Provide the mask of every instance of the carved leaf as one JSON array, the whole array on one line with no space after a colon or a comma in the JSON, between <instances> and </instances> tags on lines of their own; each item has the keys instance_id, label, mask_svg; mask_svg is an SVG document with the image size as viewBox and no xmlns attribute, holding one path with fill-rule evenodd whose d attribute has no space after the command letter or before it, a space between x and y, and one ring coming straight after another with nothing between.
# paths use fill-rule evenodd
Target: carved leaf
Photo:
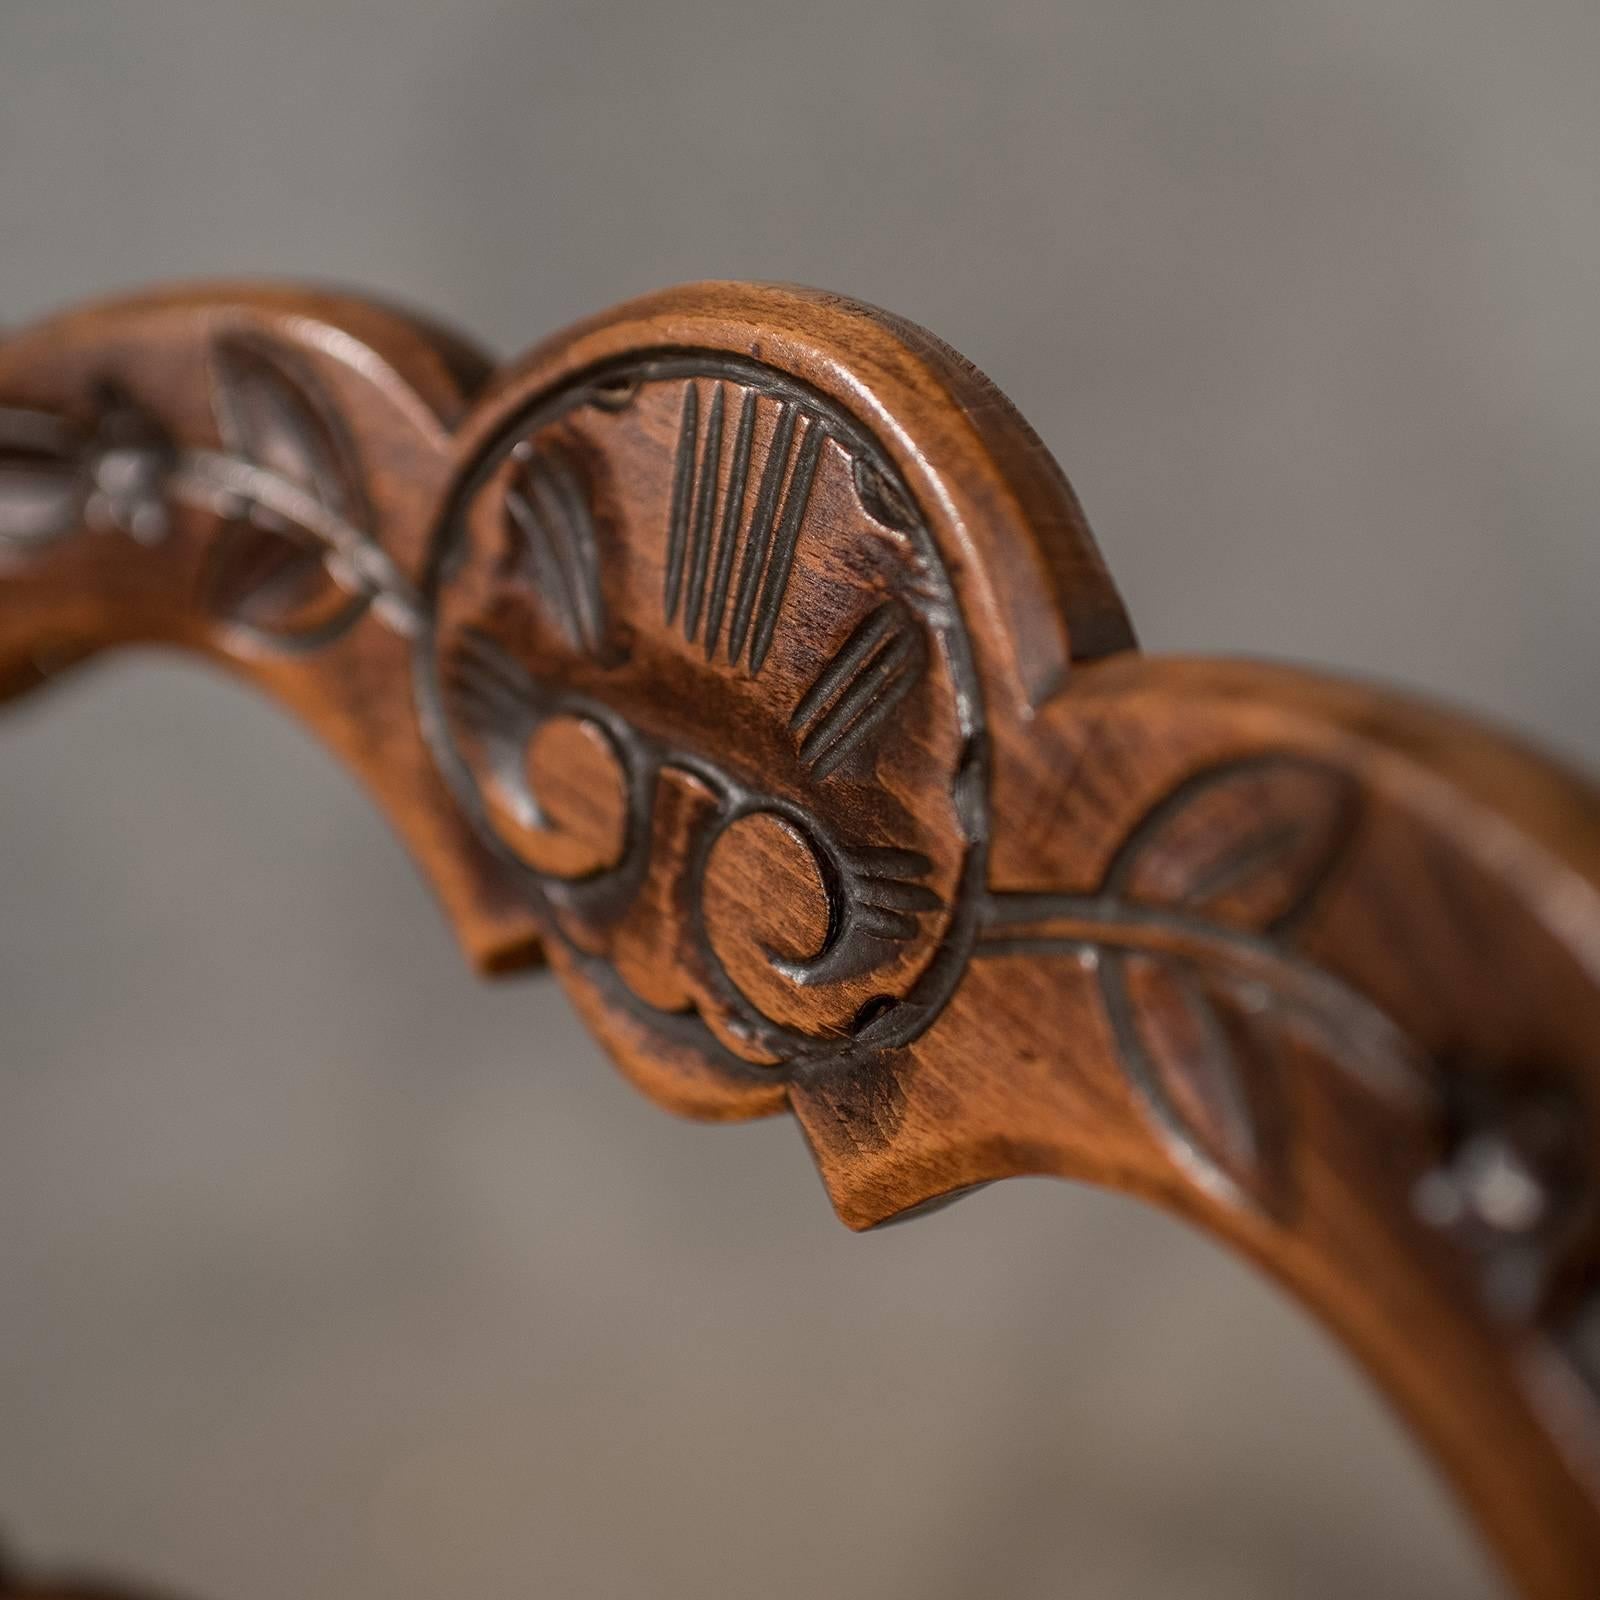
<instances>
[{"instance_id":1,"label":"carved leaf","mask_svg":"<svg viewBox=\"0 0 1600 1600\"><path fill-rule=\"evenodd\" d=\"M1272 1013L1248 1013L1227 993L1212 987L1195 968L1179 959L1152 953L1118 953L1102 959L1101 978L1108 1013L1125 1066L1178 1155L1202 1180L1222 1178L1270 1214L1282 1216L1289 1204L1283 1105L1285 1075L1277 1058L1280 1041Z\"/></svg>"},{"instance_id":2,"label":"carved leaf","mask_svg":"<svg viewBox=\"0 0 1600 1600\"><path fill-rule=\"evenodd\" d=\"M828 875L836 881L828 933L820 950L812 957L795 960L769 948L765 957L775 971L805 987L841 981L867 973L896 958L901 948L919 936L922 916L944 909L939 896L924 881L933 872L933 864L919 852L885 847L862 847L839 852Z\"/></svg>"},{"instance_id":3,"label":"carved leaf","mask_svg":"<svg viewBox=\"0 0 1600 1600\"><path fill-rule=\"evenodd\" d=\"M358 463L340 419L325 394L299 365L263 340L245 334L219 337L213 349L214 405L220 434L229 453L293 487L362 537L368 532L369 512ZM368 600L361 580L315 530L297 526L269 503L248 502L234 529L219 541L207 588L208 603L218 613L266 634L304 645L333 638L361 614Z\"/></svg>"},{"instance_id":4,"label":"carved leaf","mask_svg":"<svg viewBox=\"0 0 1600 1600\"><path fill-rule=\"evenodd\" d=\"M245 335L224 335L217 340L213 349L214 399L219 430L230 452L291 481L346 521L364 530L367 518L361 477L348 438L334 407L311 376L265 340Z\"/></svg>"},{"instance_id":5,"label":"carved leaf","mask_svg":"<svg viewBox=\"0 0 1600 1600\"><path fill-rule=\"evenodd\" d=\"M504 510L510 548L524 565L538 601L573 648L603 660L606 652L604 599L601 585L598 540L587 491L571 454L552 443L525 461L505 489Z\"/></svg>"},{"instance_id":6,"label":"carved leaf","mask_svg":"<svg viewBox=\"0 0 1600 1600\"><path fill-rule=\"evenodd\" d=\"M857 456L854 467L854 481L857 494L863 508L874 520L894 530L904 532L916 528L918 519L915 511L902 490L873 463L864 456Z\"/></svg>"},{"instance_id":7,"label":"carved leaf","mask_svg":"<svg viewBox=\"0 0 1600 1600\"><path fill-rule=\"evenodd\" d=\"M1102 892L1139 904L1179 911L1198 919L1256 931L1273 931L1305 910L1347 842L1354 820L1356 793L1352 782L1332 769L1294 757L1271 757L1236 762L1200 772L1168 795L1127 836L1105 876Z\"/></svg>"},{"instance_id":8,"label":"carved leaf","mask_svg":"<svg viewBox=\"0 0 1600 1600\"><path fill-rule=\"evenodd\" d=\"M42 545L73 531L82 521L82 492L77 473L66 462L0 462L0 544L26 548Z\"/></svg>"},{"instance_id":9,"label":"carved leaf","mask_svg":"<svg viewBox=\"0 0 1600 1600\"><path fill-rule=\"evenodd\" d=\"M798 755L818 780L827 776L889 723L900 703L916 686L926 667L926 651L921 632L898 601L886 601L862 620L819 671L791 714L790 728L800 736Z\"/></svg>"},{"instance_id":10,"label":"carved leaf","mask_svg":"<svg viewBox=\"0 0 1600 1600\"><path fill-rule=\"evenodd\" d=\"M341 613L353 601L329 576L323 546L288 535L246 526L229 527L219 540L207 590L208 601L215 612L255 628L296 634L319 627Z\"/></svg>"}]
</instances>

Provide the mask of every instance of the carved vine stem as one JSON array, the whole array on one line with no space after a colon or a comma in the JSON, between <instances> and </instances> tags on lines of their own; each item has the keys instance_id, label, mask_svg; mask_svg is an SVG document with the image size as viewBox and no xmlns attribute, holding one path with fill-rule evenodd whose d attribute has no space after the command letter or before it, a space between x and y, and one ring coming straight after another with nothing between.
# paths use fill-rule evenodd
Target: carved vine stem
<instances>
[{"instance_id":1,"label":"carved vine stem","mask_svg":"<svg viewBox=\"0 0 1600 1600\"><path fill-rule=\"evenodd\" d=\"M118 385L103 386L93 427L84 432L61 417L25 409L0 407L0 550L36 551L81 529L124 533L142 545L157 545L171 533L173 506L187 505L262 536L255 546L236 546L239 567L258 566L257 584L231 596L231 618L240 642L304 648L332 641L369 608L387 626L406 637L416 637L423 624L415 588L372 535L360 467L331 403L305 372L261 342L237 337L219 341L213 353L215 408L220 430L233 448L221 450L176 445L156 418ZM272 591L283 588L283 569L314 564L352 601L339 615L305 631L272 627L286 618Z\"/></svg>"}]
</instances>

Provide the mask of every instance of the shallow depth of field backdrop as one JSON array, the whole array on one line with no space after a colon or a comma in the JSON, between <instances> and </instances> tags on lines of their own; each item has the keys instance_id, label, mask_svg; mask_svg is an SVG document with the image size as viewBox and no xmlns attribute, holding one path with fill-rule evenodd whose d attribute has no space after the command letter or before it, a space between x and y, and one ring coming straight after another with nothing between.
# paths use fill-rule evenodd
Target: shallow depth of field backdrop
<instances>
[{"instance_id":1,"label":"shallow depth of field backdrop","mask_svg":"<svg viewBox=\"0 0 1600 1600\"><path fill-rule=\"evenodd\" d=\"M178 663L126 658L0 720L0 1529L28 1562L90 1564L206 1600L525 1600L526 1596L874 1600L1336 1600L1501 1593L1453 1509L1365 1384L1295 1310L1218 1250L1128 1202L1058 1183L1009 1184L882 1236L851 1237L834 1220L792 1126L700 1129L658 1114L615 1077L546 982L475 983L401 851L340 770L271 707ZM167 276L262 273L347 281L428 308L506 352L636 291L702 275L799 279L890 306L945 336L1013 395L1072 475L1149 648L1273 653L1395 679L1506 718L1582 760L1600 765L1600 331L1600 13L1591 0L1211 0L816 0L803 6L624 3L4 0L0 8L0 322L17 323L77 297Z\"/></svg>"}]
</instances>

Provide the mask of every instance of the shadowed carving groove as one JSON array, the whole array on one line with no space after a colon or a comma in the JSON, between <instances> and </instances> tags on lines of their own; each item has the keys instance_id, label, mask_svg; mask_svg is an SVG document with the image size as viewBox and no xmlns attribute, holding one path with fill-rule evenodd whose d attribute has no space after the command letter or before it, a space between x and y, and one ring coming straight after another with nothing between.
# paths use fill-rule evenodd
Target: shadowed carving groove
<instances>
[{"instance_id":1,"label":"shadowed carving groove","mask_svg":"<svg viewBox=\"0 0 1600 1600\"><path fill-rule=\"evenodd\" d=\"M785 495L782 518L775 534L750 646L749 671L757 675L767 655L783 604L825 432L815 421L808 421Z\"/></svg>"},{"instance_id":2,"label":"shadowed carving groove","mask_svg":"<svg viewBox=\"0 0 1600 1600\"><path fill-rule=\"evenodd\" d=\"M748 388L744 393L729 482L726 494L714 575L704 638L704 651L707 661L714 659L723 620L746 494L759 397L756 389Z\"/></svg>"},{"instance_id":3,"label":"shadowed carving groove","mask_svg":"<svg viewBox=\"0 0 1600 1600\"><path fill-rule=\"evenodd\" d=\"M918 937L920 916L943 909L941 900L923 881L933 870L931 860L917 852L889 847L863 847L841 849L834 864L840 880L833 899L836 920L820 953L807 960L796 961L767 952L772 968L798 984L807 986L836 982L874 970L895 954L894 948Z\"/></svg>"},{"instance_id":4,"label":"shadowed carving groove","mask_svg":"<svg viewBox=\"0 0 1600 1600\"><path fill-rule=\"evenodd\" d=\"M506 491L505 510L515 549L524 552L537 598L574 648L598 659L604 652L605 620L597 536L587 493L573 459L555 442L531 453Z\"/></svg>"},{"instance_id":5,"label":"shadowed carving groove","mask_svg":"<svg viewBox=\"0 0 1600 1600\"><path fill-rule=\"evenodd\" d=\"M789 726L802 736L798 753L817 779L825 778L887 721L918 680L925 665L925 650L920 632L897 602L889 601L868 614L819 673L793 712Z\"/></svg>"},{"instance_id":6,"label":"shadowed carving groove","mask_svg":"<svg viewBox=\"0 0 1600 1600\"><path fill-rule=\"evenodd\" d=\"M691 507L694 491L694 479L699 423L699 406L697 385L691 381L685 385L669 513L664 598L666 620L671 623L677 613L681 592Z\"/></svg>"},{"instance_id":7,"label":"shadowed carving groove","mask_svg":"<svg viewBox=\"0 0 1600 1600\"><path fill-rule=\"evenodd\" d=\"M744 650L779 502L779 496L788 467L797 417L793 403L785 401L780 408L768 454L748 535L729 639L729 662L737 664Z\"/></svg>"}]
</instances>

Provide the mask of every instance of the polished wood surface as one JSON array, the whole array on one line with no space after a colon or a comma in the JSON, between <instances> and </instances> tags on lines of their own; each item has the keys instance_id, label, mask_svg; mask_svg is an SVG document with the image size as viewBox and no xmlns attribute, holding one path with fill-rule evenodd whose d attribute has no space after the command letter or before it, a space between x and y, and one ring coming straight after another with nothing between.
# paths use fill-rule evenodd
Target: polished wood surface
<instances>
[{"instance_id":1,"label":"polished wood surface","mask_svg":"<svg viewBox=\"0 0 1600 1600\"><path fill-rule=\"evenodd\" d=\"M867 1228L1005 1176L1051 1172L1137 1193L1233 1244L1294 1292L1356 1353L1433 1452L1526 1595L1571 1600L1600 1594L1600 1271L1595 1210L1600 1082L1600 797L1592 783L1502 735L1408 698L1277 665L1143 658L1071 490L1042 444L984 377L925 332L873 309L803 289L708 283L645 298L567 331L501 371L432 325L358 299L261 286L190 287L76 311L0 342L0 687L22 694L108 646L149 641L196 651L279 697L358 772L429 878L473 963L491 973L547 961L621 1069L668 1109L717 1120L792 1112L843 1220Z\"/></svg>"}]
</instances>

